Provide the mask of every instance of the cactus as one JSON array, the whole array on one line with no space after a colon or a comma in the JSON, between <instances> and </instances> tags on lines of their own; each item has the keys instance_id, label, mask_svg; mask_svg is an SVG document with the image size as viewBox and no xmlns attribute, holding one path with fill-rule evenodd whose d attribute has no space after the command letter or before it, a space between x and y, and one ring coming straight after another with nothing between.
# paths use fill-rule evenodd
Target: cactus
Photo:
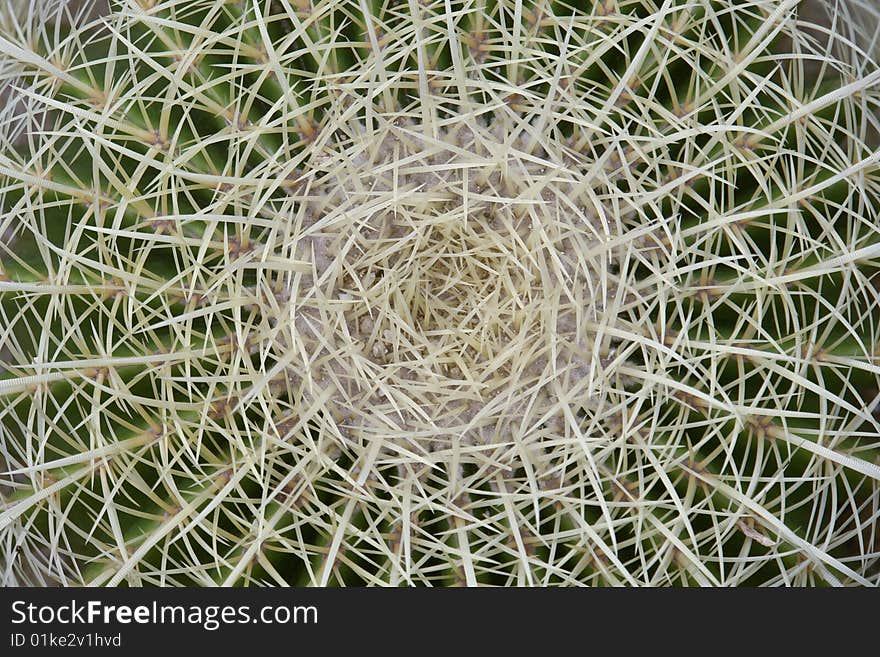
<instances>
[{"instance_id":1,"label":"cactus","mask_svg":"<svg viewBox=\"0 0 880 657\"><path fill-rule=\"evenodd\" d=\"M880 414L880 167L875 12L868 3L838 0L815 18L795 0L111 0L109 4L6 0L0 7L0 400L0 561L5 585L822 585L872 586L880 582Z\"/></svg>"}]
</instances>

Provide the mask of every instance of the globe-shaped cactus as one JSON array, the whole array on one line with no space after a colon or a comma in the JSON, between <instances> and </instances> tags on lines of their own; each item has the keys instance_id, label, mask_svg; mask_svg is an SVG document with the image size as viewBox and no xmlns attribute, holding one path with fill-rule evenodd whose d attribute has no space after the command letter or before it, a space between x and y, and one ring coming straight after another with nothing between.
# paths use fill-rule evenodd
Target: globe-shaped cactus
<instances>
[{"instance_id":1,"label":"globe-shaped cactus","mask_svg":"<svg viewBox=\"0 0 880 657\"><path fill-rule=\"evenodd\" d=\"M56 585L873 585L878 583L880 336L880 132L876 16L870 5L837 0L816 16L795 0L246 0L113 0L101 3L0 2L0 416L0 560L4 584Z\"/></svg>"}]
</instances>

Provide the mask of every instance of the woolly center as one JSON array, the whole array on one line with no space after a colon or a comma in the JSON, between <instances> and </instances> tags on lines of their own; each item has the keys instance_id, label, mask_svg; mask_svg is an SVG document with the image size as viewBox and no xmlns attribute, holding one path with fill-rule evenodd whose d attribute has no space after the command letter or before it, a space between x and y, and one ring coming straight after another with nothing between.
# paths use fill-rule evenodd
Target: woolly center
<instances>
[{"instance_id":1,"label":"woolly center","mask_svg":"<svg viewBox=\"0 0 880 657\"><path fill-rule=\"evenodd\" d=\"M559 430L566 413L590 403L589 382L605 364L602 350L594 348L590 327L599 321L607 254L592 216L593 207L570 168L556 166L543 149L536 155L525 137L514 138L484 124L453 126L430 136L419 126L404 123L376 136L359 129L317 157L298 241L300 257L313 262L313 273L301 282L295 338L311 347L307 368L314 382L312 395L331 387L339 426L349 438L365 431L418 442L423 435L435 445L457 440L476 445L490 445L553 428Z\"/></svg>"}]
</instances>

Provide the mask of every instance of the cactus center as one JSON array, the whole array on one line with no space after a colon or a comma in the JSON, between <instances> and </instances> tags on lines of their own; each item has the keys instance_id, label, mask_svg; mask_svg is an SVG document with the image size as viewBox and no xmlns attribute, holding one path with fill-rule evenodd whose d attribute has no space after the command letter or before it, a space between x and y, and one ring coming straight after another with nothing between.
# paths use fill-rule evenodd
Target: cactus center
<instances>
[{"instance_id":1,"label":"cactus center","mask_svg":"<svg viewBox=\"0 0 880 657\"><path fill-rule=\"evenodd\" d=\"M317 144L312 167L300 180L308 192L296 230L297 256L311 267L293 294L294 329L288 347L304 346L293 374L309 396L328 394L340 439L357 441L371 435L411 443L406 448L428 451L463 445L476 449L527 442L564 430L566 409L587 407L609 361L607 345L596 346L596 329L615 290L609 279L610 252L581 170L562 165L565 150L533 143L528 133L495 120L468 120L437 128L397 119L374 131L358 124Z\"/></svg>"}]
</instances>

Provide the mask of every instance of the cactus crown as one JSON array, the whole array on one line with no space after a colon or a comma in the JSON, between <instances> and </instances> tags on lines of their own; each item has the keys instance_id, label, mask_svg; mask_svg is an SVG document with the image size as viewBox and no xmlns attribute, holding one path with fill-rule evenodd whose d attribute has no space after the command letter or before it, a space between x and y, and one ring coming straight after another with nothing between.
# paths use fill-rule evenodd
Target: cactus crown
<instances>
[{"instance_id":1,"label":"cactus crown","mask_svg":"<svg viewBox=\"0 0 880 657\"><path fill-rule=\"evenodd\" d=\"M58 1L0 5L0 343L0 449L4 468L0 530L4 584L274 584L877 584L878 578L880 328L877 67L867 5L839 0L828 7L829 21L801 15L797 0L603 0L583 3L542 0L111 0L108 10Z\"/></svg>"}]
</instances>

